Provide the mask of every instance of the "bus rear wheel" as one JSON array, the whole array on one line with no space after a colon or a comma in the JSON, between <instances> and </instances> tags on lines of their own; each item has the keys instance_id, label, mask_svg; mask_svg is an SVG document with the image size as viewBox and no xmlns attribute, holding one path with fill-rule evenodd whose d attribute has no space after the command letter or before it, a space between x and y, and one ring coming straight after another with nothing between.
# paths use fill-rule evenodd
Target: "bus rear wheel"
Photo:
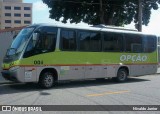
<instances>
[{"instance_id":1,"label":"bus rear wheel","mask_svg":"<svg viewBox=\"0 0 160 114\"><path fill-rule=\"evenodd\" d=\"M118 70L116 80L118 82L125 82L126 81L128 77L128 73L126 69L122 68Z\"/></svg>"},{"instance_id":2,"label":"bus rear wheel","mask_svg":"<svg viewBox=\"0 0 160 114\"><path fill-rule=\"evenodd\" d=\"M41 75L39 81L39 85L43 88L47 88L45 89L53 87L53 86L55 82L54 75L52 72L43 72L45 73L41 73L43 74Z\"/></svg>"}]
</instances>

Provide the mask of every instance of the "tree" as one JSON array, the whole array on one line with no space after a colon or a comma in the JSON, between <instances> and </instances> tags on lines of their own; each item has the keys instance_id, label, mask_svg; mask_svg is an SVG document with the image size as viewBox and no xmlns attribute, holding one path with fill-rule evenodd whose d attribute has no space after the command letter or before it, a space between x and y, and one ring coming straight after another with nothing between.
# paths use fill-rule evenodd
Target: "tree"
<instances>
[{"instance_id":1,"label":"tree","mask_svg":"<svg viewBox=\"0 0 160 114\"><path fill-rule=\"evenodd\" d=\"M138 22L137 26L134 27L136 27L138 31L142 32L142 10L143 12L142 4L142 0L138 0Z\"/></svg>"},{"instance_id":2,"label":"tree","mask_svg":"<svg viewBox=\"0 0 160 114\"><path fill-rule=\"evenodd\" d=\"M86 23L95 25L96 24L102 24L111 25L122 26L125 24L130 24L133 20L137 25L138 19L138 0L43 0L44 3L47 4L50 9L50 18L54 19L57 21L58 21L62 18L63 18L62 22L65 23L68 21L66 20L70 20L71 23L77 23L81 22L81 21ZM151 14L151 11L152 9L157 10L158 8L158 4L160 4L160 0L143 0L142 9L143 7L143 12L142 23L143 25L147 25L149 22Z\"/></svg>"}]
</instances>

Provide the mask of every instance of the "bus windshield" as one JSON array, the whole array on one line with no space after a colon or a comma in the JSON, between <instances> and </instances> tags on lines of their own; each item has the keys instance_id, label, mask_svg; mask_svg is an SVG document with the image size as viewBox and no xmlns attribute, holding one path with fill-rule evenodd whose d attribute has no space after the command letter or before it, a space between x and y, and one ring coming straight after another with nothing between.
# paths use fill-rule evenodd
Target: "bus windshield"
<instances>
[{"instance_id":1,"label":"bus windshield","mask_svg":"<svg viewBox=\"0 0 160 114\"><path fill-rule=\"evenodd\" d=\"M10 49L8 50L7 55L9 55L9 56L17 54L23 51L23 49L25 46L28 40L31 35L32 31L33 33L34 28L32 27L27 27L29 28L25 28L21 30L21 31L14 40L12 44L11 45Z\"/></svg>"}]
</instances>

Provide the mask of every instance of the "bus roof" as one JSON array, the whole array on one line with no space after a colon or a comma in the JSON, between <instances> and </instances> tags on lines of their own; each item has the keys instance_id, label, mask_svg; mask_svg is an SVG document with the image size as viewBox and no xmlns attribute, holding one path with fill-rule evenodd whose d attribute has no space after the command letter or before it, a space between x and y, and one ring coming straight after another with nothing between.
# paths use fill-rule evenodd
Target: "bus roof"
<instances>
[{"instance_id":1,"label":"bus roof","mask_svg":"<svg viewBox=\"0 0 160 114\"><path fill-rule=\"evenodd\" d=\"M124 30L133 31L137 31L139 30L133 29L122 27L111 25L113 26L108 26L101 24L99 25L95 25L91 27L105 28L119 30Z\"/></svg>"},{"instance_id":2,"label":"bus roof","mask_svg":"<svg viewBox=\"0 0 160 114\"><path fill-rule=\"evenodd\" d=\"M150 35L154 35L156 34L151 34L147 33L139 32L138 31L134 29L130 29L122 27L108 26L100 26L102 25L98 26L85 26L73 25L59 24L34 24L29 26L34 26L38 27L45 26L64 28L77 29L83 30L87 30L100 31L104 31L105 32L106 31L113 32L126 33L135 34Z\"/></svg>"}]
</instances>

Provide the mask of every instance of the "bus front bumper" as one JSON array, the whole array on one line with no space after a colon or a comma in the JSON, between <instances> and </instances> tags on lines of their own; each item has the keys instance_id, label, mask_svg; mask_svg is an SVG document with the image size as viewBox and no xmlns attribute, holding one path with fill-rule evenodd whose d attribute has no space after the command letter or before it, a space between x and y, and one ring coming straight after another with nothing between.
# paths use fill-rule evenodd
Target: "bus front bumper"
<instances>
[{"instance_id":1,"label":"bus front bumper","mask_svg":"<svg viewBox=\"0 0 160 114\"><path fill-rule=\"evenodd\" d=\"M2 72L1 72L4 79L11 81L18 82L23 82L19 79L21 78L18 78L19 74L19 70L12 71L8 70L2 70Z\"/></svg>"}]
</instances>

